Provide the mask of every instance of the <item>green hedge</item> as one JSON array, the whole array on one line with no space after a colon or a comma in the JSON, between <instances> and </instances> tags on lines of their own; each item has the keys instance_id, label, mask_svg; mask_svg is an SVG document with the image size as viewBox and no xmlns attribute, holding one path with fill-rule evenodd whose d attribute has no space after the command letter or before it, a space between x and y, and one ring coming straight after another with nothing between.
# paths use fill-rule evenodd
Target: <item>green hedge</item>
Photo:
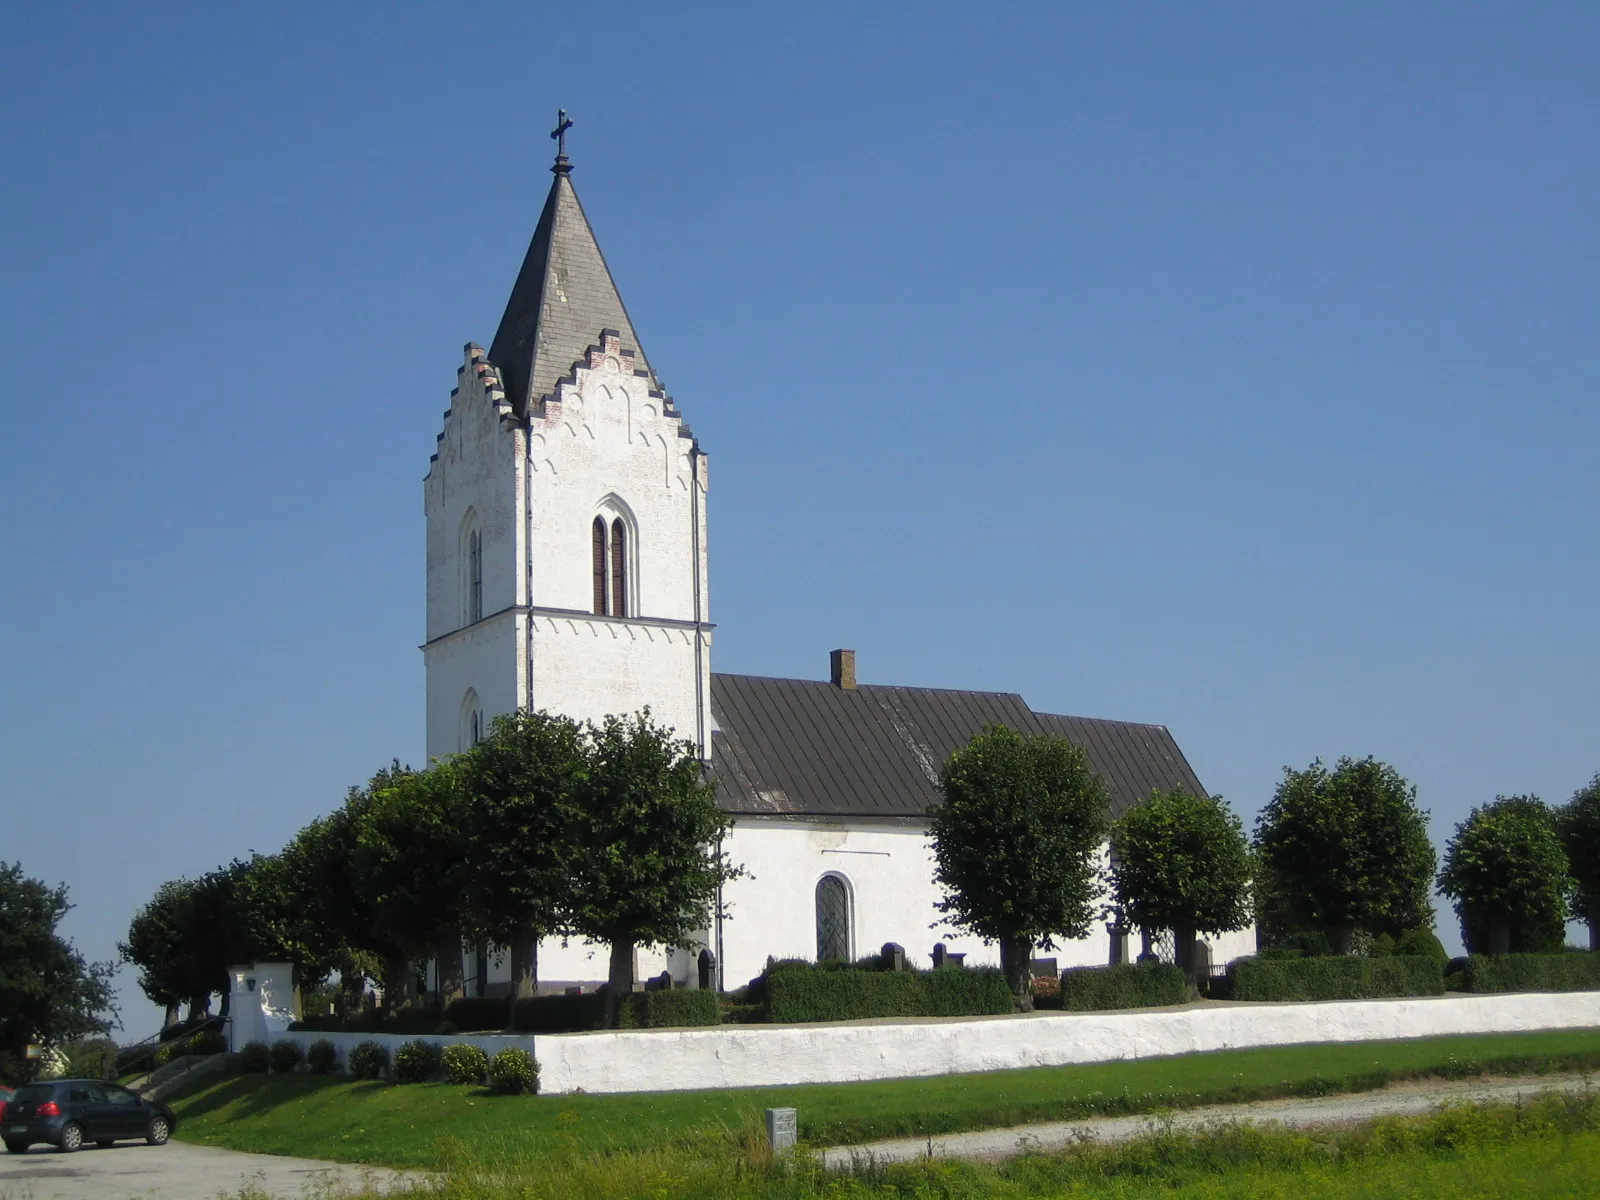
<instances>
[{"instance_id":1,"label":"green hedge","mask_svg":"<svg viewBox=\"0 0 1600 1200\"><path fill-rule=\"evenodd\" d=\"M1347 957L1324 957L1297 959L1240 959L1229 970L1229 993L1232 999L1244 1001L1299 1001L1442 995L1445 989L1443 966L1432 958L1412 955L1377 958Z\"/></svg>"},{"instance_id":2,"label":"green hedge","mask_svg":"<svg viewBox=\"0 0 1600 1200\"><path fill-rule=\"evenodd\" d=\"M1468 958L1460 975L1462 990L1480 993L1529 991L1557 992L1600 990L1600 952L1565 952L1553 954L1512 954L1492 956L1473 955Z\"/></svg>"},{"instance_id":3,"label":"green hedge","mask_svg":"<svg viewBox=\"0 0 1600 1200\"><path fill-rule=\"evenodd\" d=\"M624 997L618 1015L618 1028L651 1028L716 1025L721 1020L718 996L715 991L675 989L631 993ZM575 996L557 995L523 999L516 1002L512 1027L518 1032L553 1033L604 1029L605 993L595 992Z\"/></svg>"},{"instance_id":4,"label":"green hedge","mask_svg":"<svg viewBox=\"0 0 1600 1200\"><path fill-rule=\"evenodd\" d=\"M508 997L480 997L459 998L450 1002L445 1011L445 1019L455 1024L460 1031L472 1032L505 1030L509 1025L510 1001Z\"/></svg>"},{"instance_id":5,"label":"green hedge","mask_svg":"<svg viewBox=\"0 0 1600 1200\"><path fill-rule=\"evenodd\" d=\"M809 964L787 963L771 967L764 988L770 1021L782 1023L813 1022L901 1016L963 1016L1013 1012L1013 997L999 970L944 967L929 971L898 971L818 968Z\"/></svg>"},{"instance_id":6,"label":"green hedge","mask_svg":"<svg viewBox=\"0 0 1600 1200\"><path fill-rule=\"evenodd\" d=\"M1174 965L1157 962L1146 962L1101 967L1075 968L1062 971L1059 1007L1071 1011L1084 1011L1137 1008L1181 1004L1187 1000L1187 985L1183 971Z\"/></svg>"}]
</instances>

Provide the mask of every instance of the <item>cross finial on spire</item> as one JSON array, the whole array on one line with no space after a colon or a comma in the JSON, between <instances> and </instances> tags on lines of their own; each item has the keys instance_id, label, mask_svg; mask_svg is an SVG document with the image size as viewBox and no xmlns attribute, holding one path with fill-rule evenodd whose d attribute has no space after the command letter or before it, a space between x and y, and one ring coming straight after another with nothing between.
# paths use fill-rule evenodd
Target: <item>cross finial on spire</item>
<instances>
[{"instance_id":1,"label":"cross finial on spire","mask_svg":"<svg viewBox=\"0 0 1600 1200\"><path fill-rule=\"evenodd\" d=\"M551 139L558 141L558 150L555 162L551 169L554 174L561 175L571 173L571 164L566 155L565 140L567 130L573 126L573 122L569 119L565 109L560 109L558 113L558 122L556 128L550 132Z\"/></svg>"}]
</instances>

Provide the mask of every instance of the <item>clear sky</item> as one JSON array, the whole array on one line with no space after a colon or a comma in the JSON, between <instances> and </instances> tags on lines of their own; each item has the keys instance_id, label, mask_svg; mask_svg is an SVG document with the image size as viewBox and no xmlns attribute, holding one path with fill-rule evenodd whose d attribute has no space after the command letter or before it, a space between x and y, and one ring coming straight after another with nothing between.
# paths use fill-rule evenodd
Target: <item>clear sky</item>
<instances>
[{"instance_id":1,"label":"clear sky","mask_svg":"<svg viewBox=\"0 0 1600 1200\"><path fill-rule=\"evenodd\" d=\"M422 479L465 341L490 340L547 187L554 110L572 111L574 178L655 366L711 456L712 601L718 670L822 678L830 647L855 647L862 681L1018 691L1037 709L1168 724L1207 785L1252 819L1286 764L1373 753L1415 781L1440 845L1471 806L1512 791L1563 801L1600 767L1596 534L1600 305L1600 6L1540 5L596 5L5 5L0 16L0 387L8 463L0 596L0 856L73 892L67 930L92 957L109 957L133 910L164 880L277 846L391 757L422 761ZM151 1033L157 1016L123 971L130 1037Z\"/></svg>"}]
</instances>

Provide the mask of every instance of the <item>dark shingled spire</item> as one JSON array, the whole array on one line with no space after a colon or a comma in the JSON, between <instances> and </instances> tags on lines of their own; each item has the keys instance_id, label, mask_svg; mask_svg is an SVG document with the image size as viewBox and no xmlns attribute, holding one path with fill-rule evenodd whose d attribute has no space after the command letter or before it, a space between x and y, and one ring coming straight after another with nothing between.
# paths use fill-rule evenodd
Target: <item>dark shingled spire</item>
<instances>
[{"instance_id":1,"label":"dark shingled spire","mask_svg":"<svg viewBox=\"0 0 1600 1200\"><path fill-rule=\"evenodd\" d=\"M607 265L572 184L569 163L562 152L553 168L554 180L487 357L499 370L509 399L520 416L554 390L555 386L600 338L603 329L618 331L624 348L634 352L634 370L650 373L652 389L659 390Z\"/></svg>"}]
</instances>

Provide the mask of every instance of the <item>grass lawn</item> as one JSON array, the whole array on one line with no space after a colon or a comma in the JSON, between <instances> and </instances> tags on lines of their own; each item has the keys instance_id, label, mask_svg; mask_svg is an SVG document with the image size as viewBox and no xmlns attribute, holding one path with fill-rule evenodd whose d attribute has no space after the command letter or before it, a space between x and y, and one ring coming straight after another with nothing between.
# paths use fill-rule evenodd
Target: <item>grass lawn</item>
<instances>
[{"instance_id":1,"label":"grass lawn","mask_svg":"<svg viewBox=\"0 0 1600 1200\"><path fill-rule=\"evenodd\" d=\"M1600 1029L1257 1049L1125 1062L848 1084L625 1095L501 1097L470 1087L346 1082L305 1075L228 1077L175 1101L181 1140L245 1150L383 1165L437 1167L459 1162L510 1164L571 1159L627 1151L711 1151L748 1141L766 1107L785 1105L798 1108L803 1139L812 1144L832 1144L1281 1096L1366 1090L1408 1077L1600 1069Z\"/></svg>"}]
</instances>

